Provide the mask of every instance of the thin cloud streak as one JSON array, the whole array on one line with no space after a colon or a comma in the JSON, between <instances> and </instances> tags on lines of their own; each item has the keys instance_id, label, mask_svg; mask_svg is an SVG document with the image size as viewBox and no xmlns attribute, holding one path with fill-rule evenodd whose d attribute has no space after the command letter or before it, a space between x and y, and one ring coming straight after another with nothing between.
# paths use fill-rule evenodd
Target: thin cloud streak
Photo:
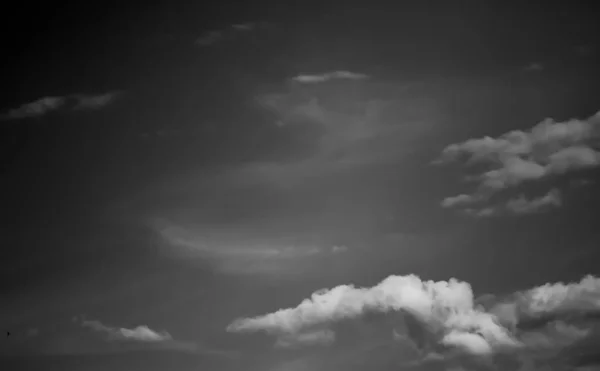
<instances>
[{"instance_id":1,"label":"thin cloud streak","mask_svg":"<svg viewBox=\"0 0 600 371\"><path fill-rule=\"evenodd\" d=\"M41 118L53 112L69 110L96 110L104 108L113 103L123 92L108 92L103 94L93 95L75 94L63 96L52 96L44 97L28 103L23 104L16 108L10 110L6 113L0 116L0 120L6 121L11 120L16 120L32 118Z\"/></svg>"},{"instance_id":2,"label":"thin cloud streak","mask_svg":"<svg viewBox=\"0 0 600 371\"><path fill-rule=\"evenodd\" d=\"M272 26L268 23L262 22L248 22L244 23L233 24L225 28L221 29L206 31L195 40L194 45L201 47L209 47L225 41L234 40L244 34L270 28Z\"/></svg>"},{"instance_id":3,"label":"thin cloud streak","mask_svg":"<svg viewBox=\"0 0 600 371\"><path fill-rule=\"evenodd\" d=\"M286 276L304 273L313 260L329 256L338 255L344 253L345 249L336 247L325 249L318 245L303 243L284 236L267 238L253 235L243 228L239 229L234 228L218 229L207 227L183 227L164 220L155 220L152 224L164 242L163 254L168 257L192 262L196 261L210 264L220 272L237 275L241 274Z\"/></svg>"},{"instance_id":4,"label":"thin cloud streak","mask_svg":"<svg viewBox=\"0 0 600 371\"><path fill-rule=\"evenodd\" d=\"M309 84L320 83L332 80L340 79L353 80L362 80L370 78L365 74L346 71L335 71L321 74L309 75L299 75L292 78L292 81Z\"/></svg>"}]
</instances>

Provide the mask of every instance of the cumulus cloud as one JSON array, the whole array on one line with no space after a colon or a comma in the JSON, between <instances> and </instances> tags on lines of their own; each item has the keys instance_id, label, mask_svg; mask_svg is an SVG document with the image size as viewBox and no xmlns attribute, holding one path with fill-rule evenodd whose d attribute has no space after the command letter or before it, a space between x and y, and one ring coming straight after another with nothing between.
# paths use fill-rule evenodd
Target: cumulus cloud
<instances>
[{"instance_id":1,"label":"cumulus cloud","mask_svg":"<svg viewBox=\"0 0 600 371\"><path fill-rule=\"evenodd\" d=\"M351 285L338 286L330 290L321 290L314 293L311 298L305 300L295 308L282 309L274 313L252 318L242 318L234 321L226 329L231 332L247 332L264 331L279 337L296 333L325 324L359 317L369 312L405 311L414 316L445 338L447 344L462 345L469 349L473 347L482 350L469 335L477 331L482 342L495 346L504 346L515 347L520 345L518 341L512 337L508 331L497 324L493 316L487 313L476 311L473 305L473 294L468 283L452 279L446 282L423 281L415 275L407 276L390 276L372 288L357 288Z\"/></svg>"},{"instance_id":2,"label":"cumulus cloud","mask_svg":"<svg viewBox=\"0 0 600 371\"><path fill-rule=\"evenodd\" d=\"M112 103L122 93L116 92L109 92L102 94L94 95L76 94L64 96L52 96L44 97L28 103L23 104L16 108L10 110L6 113L0 116L1 120L14 120L30 118L37 118L42 117L52 112L64 110L82 110L101 109Z\"/></svg>"},{"instance_id":3,"label":"cumulus cloud","mask_svg":"<svg viewBox=\"0 0 600 371\"><path fill-rule=\"evenodd\" d=\"M105 334L108 340L115 341L124 341L155 342L161 342L173 340L170 334L166 332L156 332L145 325L141 325L131 329L107 326L96 320L82 320L81 325L97 332Z\"/></svg>"},{"instance_id":4,"label":"cumulus cloud","mask_svg":"<svg viewBox=\"0 0 600 371\"><path fill-rule=\"evenodd\" d=\"M442 202L442 207L465 207L472 204L489 200L492 195L504 190L516 187L522 184L558 176L578 170L600 166L600 154L597 141L600 133L600 112L584 120L573 119L562 122L546 119L527 131L513 130L495 138L487 136L449 145L434 162L434 164L447 164L453 162L464 162L467 167L482 169L480 173L468 176L464 179L475 184L476 188L472 194L463 194L446 198ZM527 202L521 198L507 202L506 209L520 213L540 209L542 205L556 206L560 204L558 190L553 190L544 196ZM470 207L473 213L482 214L478 209Z\"/></svg>"},{"instance_id":5,"label":"cumulus cloud","mask_svg":"<svg viewBox=\"0 0 600 371\"><path fill-rule=\"evenodd\" d=\"M562 351L588 338L594 325L580 315L587 313L600 313L600 279L589 275L578 282L547 284L499 298L490 294L476 299L469 283L453 279L446 281L425 281L413 275L402 276L391 276L372 287L355 287L349 284L317 291L297 306L254 317L238 318L229 324L227 331L235 333L265 332L275 337L277 347L286 344L303 345L302 339L306 339L308 344L331 344L335 339L334 330L338 324L363 317L371 313L396 313L415 320L422 330L429 334L426 338L434 342L433 347L422 348L420 362L429 362L432 354L438 355L435 362L470 357L490 360L511 355L515 361L523 362L528 359L547 360L558 355ZM414 331L401 335L398 328L392 328L394 338L410 338L414 336ZM585 319L573 322L576 318Z\"/></svg>"},{"instance_id":6,"label":"cumulus cloud","mask_svg":"<svg viewBox=\"0 0 600 371\"><path fill-rule=\"evenodd\" d=\"M586 276L580 282L574 283L550 283L534 288L523 293L523 297L521 301L521 306L524 313L530 316L537 316L552 313L566 313L586 311L596 311L600 309L600 278L592 276Z\"/></svg>"}]
</instances>

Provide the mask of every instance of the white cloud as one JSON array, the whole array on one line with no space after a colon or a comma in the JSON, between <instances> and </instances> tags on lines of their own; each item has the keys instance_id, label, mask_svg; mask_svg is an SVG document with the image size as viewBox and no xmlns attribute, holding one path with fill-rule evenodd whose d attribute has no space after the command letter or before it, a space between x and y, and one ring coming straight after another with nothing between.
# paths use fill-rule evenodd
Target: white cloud
<instances>
[{"instance_id":1,"label":"white cloud","mask_svg":"<svg viewBox=\"0 0 600 371\"><path fill-rule=\"evenodd\" d=\"M537 316L549 313L561 313L579 311L596 311L600 310L600 278L591 276L586 276L580 282L572 283L549 283L524 292L523 295L522 309L526 315Z\"/></svg>"},{"instance_id":2,"label":"white cloud","mask_svg":"<svg viewBox=\"0 0 600 371\"><path fill-rule=\"evenodd\" d=\"M161 342L173 340L170 334L166 332L157 332L144 325L138 326L132 329L122 328L107 326L96 320L82 320L81 325L89 328L97 332L106 334L108 340L121 341L125 340L145 342Z\"/></svg>"},{"instance_id":3,"label":"white cloud","mask_svg":"<svg viewBox=\"0 0 600 371\"><path fill-rule=\"evenodd\" d=\"M369 312L405 311L449 337L444 341L456 345L462 344L470 350L473 345L473 338L467 334L477 331L481 341L494 346L519 346L518 342L503 328L496 324L492 315L475 310L473 306L473 294L469 284L452 279L446 282L422 281L414 275L407 276L390 276L372 288L356 288L351 285L338 286L330 290L319 290L295 308L282 309L276 312L258 317L237 319L228 326L227 330L231 332L247 332L264 331L279 337L293 335L312 328L330 323L359 317Z\"/></svg>"},{"instance_id":4,"label":"white cloud","mask_svg":"<svg viewBox=\"0 0 600 371\"><path fill-rule=\"evenodd\" d=\"M491 295L484 306L480 300L475 301L470 284L454 279L447 281L424 281L413 275L403 276L390 276L371 288L358 288L351 285L344 285L317 291L297 306L255 317L239 318L229 324L227 331L237 333L265 332L277 338L276 345L281 346L285 344L297 346L303 345L302 338L308 345L327 344L335 340L334 328L342 321L352 320L373 312L395 312L416 318L423 330L428 332L437 346L422 354L423 358L434 350L442 355L442 359L453 354L461 354L471 357L494 357L499 354L513 354L516 358L536 355L540 357L548 351L557 352L587 338L591 327L580 321L578 325L568 323L580 313L600 313L600 278L589 276L579 282L548 284L515 293L500 300ZM410 337L410 333L402 336L393 328L396 337ZM553 320L539 321L551 313ZM447 353L451 350L458 353Z\"/></svg>"},{"instance_id":5,"label":"white cloud","mask_svg":"<svg viewBox=\"0 0 600 371\"><path fill-rule=\"evenodd\" d=\"M573 119L562 122L556 122L551 119L546 119L527 131L514 130L494 138L488 136L448 145L437 159L432 162L436 164L446 164L452 162L464 162L467 166L480 165L485 169L481 174L467 176L466 180L476 183L476 190L471 194L463 194L446 198L442 202L442 207L460 207L478 201L486 200L500 191L518 186L524 183L545 179L582 169L600 166L600 155L598 151L596 139L600 138L600 112L586 120ZM553 190L544 196L527 202L521 198L508 202L508 209L517 212L534 210L543 204L556 206L560 204L557 190ZM481 210L471 208L466 210L474 215L483 214Z\"/></svg>"}]
</instances>

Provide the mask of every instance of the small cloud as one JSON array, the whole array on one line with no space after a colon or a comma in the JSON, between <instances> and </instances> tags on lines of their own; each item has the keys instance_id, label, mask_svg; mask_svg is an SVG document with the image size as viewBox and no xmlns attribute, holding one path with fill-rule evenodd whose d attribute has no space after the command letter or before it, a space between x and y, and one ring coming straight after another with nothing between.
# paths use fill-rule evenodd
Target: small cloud
<instances>
[{"instance_id":1,"label":"small cloud","mask_svg":"<svg viewBox=\"0 0 600 371\"><path fill-rule=\"evenodd\" d=\"M67 98L58 96L51 96L49 97L44 97L29 103L25 103L17 108L9 110L8 113L1 116L1 120L11 120L40 117L54 111L58 110L64 106Z\"/></svg>"},{"instance_id":2,"label":"small cloud","mask_svg":"<svg viewBox=\"0 0 600 371\"><path fill-rule=\"evenodd\" d=\"M275 344L275 347L282 348L293 348L309 346L324 346L332 344L335 340L335 332L326 328L325 330L318 330L305 332L294 334L285 334L280 337Z\"/></svg>"},{"instance_id":3,"label":"small cloud","mask_svg":"<svg viewBox=\"0 0 600 371\"><path fill-rule=\"evenodd\" d=\"M220 41L224 38L224 36L223 32L217 31L210 31L202 35L197 39L196 38L195 44L201 46L209 46L214 44Z\"/></svg>"},{"instance_id":4,"label":"small cloud","mask_svg":"<svg viewBox=\"0 0 600 371\"><path fill-rule=\"evenodd\" d=\"M459 195L445 198L440 205L445 208L471 204L476 203L482 199L476 195L461 194Z\"/></svg>"},{"instance_id":5,"label":"small cloud","mask_svg":"<svg viewBox=\"0 0 600 371\"><path fill-rule=\"evenodd\" d=\"M336 71L315 75L299 75L291 79L294 81L301 83L309 83L307 84L316 83L320 83L335 79L358 80L362 80L370 78L368 75L346 71Z\"/></svg>"},{"instance_id":6,"label":"small cloud","mask_svg":"<svg viewBox=\"0 0 600 371\"><path fill-rule=\"evenodd\" d=\"M579 45L574 48L576 53L580 56L583 57L587 57L595 53L595 48L594 46L589 44L584 44L586 45Z\"/></svg>"},{"instance_id":7,"label":"small cloud","mask_svg":"<svg viewBox=\"0 0 600 371\"><path fill-rule=\"evenodd\" d=\"M75 109L85 110L89 109L91 110L103 108L108 105L112 103L122 93L118 92L108 92L108 93L96 95L83 95L79 94L74 96L76 100L76 104L74 108Z\"/></svg>"},{"instance_id":8,"label":"small cloud","mask_svg":"<svg viewBox=\"0 0 600 371\"><path fill-rule=\"evenodd\" d=\"M170 334L166 332L157 332L144 325L138 326L132 329L113 327L107 326L96 320L82 320L81 325L97 332L105 334L107 336L107 340L114 341L124 341L155 342L161 342L173 340Z\"/></svg>"},{"instance_id":9,"label":"small cloud","mask_svg":"<svg viewBox=\"0 0 600 371\"><path fill-rule=\"evenodd\" d=\"M532 62L525 67L524 70L530 72L538 72L544 70L544 66L540 63Z\"/></svg>"},{"instance_id":10,"label":"small cloud","mask_svg":"<svg viewBox=\"0 0 600 371\"><path fill-rule=\"evenodd\" d=\"M110 92L102 94L94 95L75 94L64 96L56 96L44 97L32 102L24 104L0 116L0 120L14 120L30 118L39 118L51 113L63 110L95 110L103 108L112 103L122 93L118 92ZM74 101L76 103L71 105L70 101Z\"/></svg>"},{"instance_id":11,"label":"small cloud","mask_svg":"<svg viewBox=\"0 0 600 371\"><path fill-rule=\"evenodd\" d=\"M480 218L504 215L532 214L544 211L554 207L559 207L562 203L560 191L557 189L553 189L544 195L534 198L528 198L524 195L512 198L505 202L496 205L477 208L470 207L463 210L467 215ZM462 204L456 203L451 206L459 206Z\"/></svg>"},{"instance_id":12,"label":"small cloud","mask_svg":"<svg viewBox=\"0 0 600 371\"><path fill-rule=\"evenodd\" d=\"M223 41L236 39L241 34L269 28L270 24L263 22L248 22L244 23L233 24L225 29L207 31L195 40L195 44L204 47L211 46Z\"/></svg>"},{"instance_id":13,"label":"small cloud","mask_svg":"<svg viewBox=\"0 0 600 371\"><path fill-rule=\"evenodd\" d=\"M509 200L506 206L508 210L516 214L528 214L538 212L549 207L557 207L561 205L561 196L559 190L553 189L548 192L547 194L537 198L529 199L522 195L520 197Z\"/></svg>"},{"instance_id":14,"label":"small cloud","mask_svg":"<svg viewBox=\"0 0 600 371\"><path fill-rule=\"evenodd\" d=\"M341 245L334 245L331 250L331 252L335 254L339 253L343 253L348 251L348 250L347 246Z\"/></svg>"},{"instance_id":15,"label":"small cloud","mask_svg":"<svg viewBox=\"0 0 600 371\"><path fill-rule=\"evenodd\" d=\"M257 26L257 24L255 23L250 23L252 22L248 23L234 24L231 26L234 30L241 31L250 31L254 30Z\"/></svg>"}]
</instances>

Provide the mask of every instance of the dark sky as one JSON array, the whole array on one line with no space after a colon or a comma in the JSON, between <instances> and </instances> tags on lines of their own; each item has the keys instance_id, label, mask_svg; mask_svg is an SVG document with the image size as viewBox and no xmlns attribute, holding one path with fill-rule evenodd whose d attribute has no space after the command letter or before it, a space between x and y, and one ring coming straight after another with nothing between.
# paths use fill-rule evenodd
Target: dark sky
<instances>
[{"instance_id":1,"label":"dark sky","mask_svg":"<svg viewBox=\"0 0 600 371\"><path fill-rule=\"evenodd\" d=\"M600 307L600 253L598 171L600 164L600 32L595 9L583 2L523 3L482 1L424 2L214 2L154 1L153 5L56 2L39 7L24 2L6 14L0 32L3 48L0 100L0 212L1 218L0 329L11 333L0 341L0 358L14 369L111 370L433 370L594 370L594 344L600 336L596 312ZM434 308L456 306L467 322L481 314L510 335L510 347L483 331L480 352L446 314L424 315L413 306L405 281L384 278L418 276ZM320 291L313 306L269 316L281 308L295 308L316 290L352 284L378 291ZM458 294L453 278L468 285L470 295ZM501 308L515 308L513 328ZM447 302L442 286L462 301ZM391 296L377 296L390 287Z\"/></svg>"}]
</instances>

